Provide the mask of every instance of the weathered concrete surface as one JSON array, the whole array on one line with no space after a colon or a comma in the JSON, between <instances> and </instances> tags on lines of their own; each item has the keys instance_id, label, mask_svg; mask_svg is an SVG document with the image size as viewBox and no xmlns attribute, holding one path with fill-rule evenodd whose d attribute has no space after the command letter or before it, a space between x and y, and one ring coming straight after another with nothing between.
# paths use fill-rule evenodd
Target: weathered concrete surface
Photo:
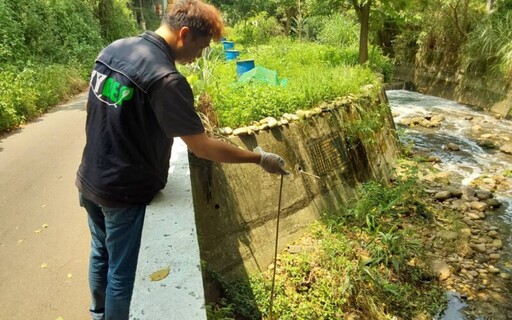
<instances>
[{"instance_id":1,"label":"weathered concrete surface","mask_svg":"<svg viewBox=\"0 0 512 320\"><path fill-rule=\"evenodd\" d=\"M506 82L502 79L479 77L472 77L458 72L458 70L439 67L425 66L420 61L415 64L409 63L402 64L396 67L394 76L396 80L411 83L415 90L422 93L440 97L456 101L463 104L474 106L508 117L512 116L512 92Z\"/></svg>"},{"instance_id":2,"label":"weathered concrete surface","mask_svg":"<svg viewBox=\"0 0 512 320\"><path fill-rule=\"evenodd\" d=\"M285 177L284 182L279 238L279 251L297 239L326 211L335 212L340 204L350 202L354 197L356 187L366 180L388 180L392 164L396 160L397 144L393 121L389 110L382 114L384 125L371 139L364 139L361 131L356 135L347 133L347 124L355 122L360 117L357 108L369 110L378 106L381 101L360 100L356 109L355 104L343 106L316 116L249 136L228 137L231 142L251 150L257 146L283 156L292 175ZM243 278L257 271L265 270L273 260L280 176L267 174L260 167L250 164L219 164L198 159L192 156L190 160L195 212L202 258L206 263L206 269L220 274L228 278Z\"/></svg>"},{"instance_id":3,"label":"weathered concrete surface","mask_svg":"<svg viewBox=\"0 0 512 320\"><path fill-rule=\"evenodd\" d=\"M199 249L195 224L191 190L187 148L181 139L175 139L170 164L169 178L166 188L159 193L147 208L138 263L133 297L131 307L131 319L174 320L192 319L197 320L206 319L206 315L203 286L201 271ZM169 268L169 275L160 281L151 281L150 277L154 272Z\"/></svg>"}]
</instances>

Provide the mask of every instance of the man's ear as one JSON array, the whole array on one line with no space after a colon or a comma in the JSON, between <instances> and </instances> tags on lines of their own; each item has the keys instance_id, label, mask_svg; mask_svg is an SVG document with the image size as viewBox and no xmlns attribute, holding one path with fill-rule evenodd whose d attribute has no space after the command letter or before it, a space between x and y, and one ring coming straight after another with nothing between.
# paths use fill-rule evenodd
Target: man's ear
<instances>
[{"instance_id":1,"label":"man's ear","mask_svg":"<svg viewBox=\"0 0 512 320\"><path fill-rule=\"evenodd\" d=\"M191 37L191 30L186 25L179 30L179 37L181 40L183 42L187 40L188 40L189 37Z\"/></svg>"}]
</instances>

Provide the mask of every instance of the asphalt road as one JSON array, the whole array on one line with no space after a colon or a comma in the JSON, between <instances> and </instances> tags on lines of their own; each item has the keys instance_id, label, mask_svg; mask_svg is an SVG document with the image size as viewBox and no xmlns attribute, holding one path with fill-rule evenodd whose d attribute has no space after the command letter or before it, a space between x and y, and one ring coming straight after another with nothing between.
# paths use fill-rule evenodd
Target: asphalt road
<instances>
[{"instance_id":1,"label":"asphalt road","mask_svg":"<svg viewBox=\"0 0 512 320\"><path fill-rule=\"evenodd\" d=\"M81 94L66 104L56 107L39 119L10 134L0 137L0 315L0 319L19 320L54 320L60 317L64 320L75 320L88 319L89 291L87 281L87 272L90 236L87 227L86 213L78 204L77 190L74 181L85 140L85 94Z\"/></svg>"}]
</instances>

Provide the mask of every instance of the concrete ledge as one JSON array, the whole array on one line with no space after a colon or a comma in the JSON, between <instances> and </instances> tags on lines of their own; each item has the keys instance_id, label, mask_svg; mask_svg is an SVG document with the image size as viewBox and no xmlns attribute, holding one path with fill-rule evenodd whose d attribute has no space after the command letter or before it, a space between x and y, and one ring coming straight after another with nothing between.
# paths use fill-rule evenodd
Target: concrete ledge
<instances>
[{"instance_id":1,"label":"concrete ledge","mask_svg":"<svg viewBox=\"0 0 512 320\"><path fill-rule=\"evenodd\" d=\"M131 305L130 320L143 320L147 319L156 320L199 320L206 319L205 301L201 271L199 249L194 214L187 149L185 145L181 139L175 139L170 163L169 178L166 188L159 193L147 208L137 269L134 292ZM150 275L164 268L170 268L169 276L159 281L150 281Z\"/></svg>"}]
</instances>

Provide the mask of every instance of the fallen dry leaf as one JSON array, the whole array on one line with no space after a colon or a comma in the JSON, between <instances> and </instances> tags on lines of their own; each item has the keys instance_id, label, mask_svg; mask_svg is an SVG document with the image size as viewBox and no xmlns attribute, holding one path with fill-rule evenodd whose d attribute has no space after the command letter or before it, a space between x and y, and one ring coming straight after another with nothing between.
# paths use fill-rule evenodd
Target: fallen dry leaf
<instances>
[{"instance_id":1,"label":"fallen dry leaf","mask_svg":"<svg viewBox=\"0 0 512 320\"><path fill-rule=\"evenodd\" d=\"M159 281L167 277L170 271L170 269L169 267L158 270L150 275L150 280L153 281Z\"/></svg>"}]
</instances>

